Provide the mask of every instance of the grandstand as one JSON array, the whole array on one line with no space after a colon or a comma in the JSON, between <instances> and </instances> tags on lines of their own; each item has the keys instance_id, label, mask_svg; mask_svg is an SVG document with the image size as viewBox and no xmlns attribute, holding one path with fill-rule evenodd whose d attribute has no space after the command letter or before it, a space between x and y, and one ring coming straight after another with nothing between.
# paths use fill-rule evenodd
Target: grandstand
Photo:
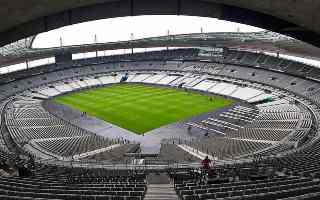
<instances>
[{"instance_id":1,"label":"grandstand","mask_svg":"<svg viewBox=\"0 0 320 200\"><path fill-rule=\"evenodd\" d=\"M142 0L124 1L97 1L60 3L35 1L32 6L22 5L26 11L22 12L17 0L13 0L0 8L0 15L4 20L0 25L0 199L75 200L98 200L102 199L123 200L203 200L207 199L248 200L280 199L285 200L320 200L320 136L319 132L320 104L320 70L318 66L293 60L279 55L300 56L319 60L319 25L317 20L319 3L285 0L276 4L254 1L197 1L193 0L165 1L152 4ZM200 15L255 25L271 31L251 32L221 32L180 34L112 42L38 49L31 47L38 34L67 25L103 18L138 15L155 14ZM108 50L132 50L129 54L105 55ZM161 47L163 49L134 53L133 48L150 48ZM95 56L74 59L74 55L92 52ZM211 159L212 169L207 169L204 160Z\"/></svg>"},{"instance_id":2,"label":"grandstand","mask_svg":"<svg viewBox=\"0 0 320 200\"><path fill-rule=\"evenodd\" d=\"M123 173L141 173L148 176L141 179L145 184L151 172L157 169L166 171L170 169L169 177L175 181L174 188L181 199L234 198L245 195L255 198L266 195L289 195L292 189L293 194L315 196L317 169L316 154L308 160L304 155L317 146L317 96L299 85L308 82L316 88L315 78L306 77L279 70L272 70L268 64L258 67L253 63L238 63L245 59L239 58L240 52L229 51L223 63L219 60L213 63L194 61L198 56L199 49L170 50L170 57L185 57L194 60L181 62L142 60L123 62L121 56L100 57L74 61L73 67L62 68L54 71L47 71L48 66L43 66L33 69L41 72L36 75L17 79L3 85L2 122L3 157L13 156L15 152L34 155L37 162L45 163L36 170L37 175L28 182L45 177L57 185L62 183L44 173L43 165L48 166L55 165L59 168L68 170L68 162L81 171L69 176L84 185L89 181L76 177L82 177L84 172L86 178L102 180L112 173L121 173L113 170L109 172L113 167L122 168ZM219 110L205 113L185 120L152 130L146 136L132 136L130 132L113 126L102 134L97 129L108 128L108 124L99 123L93 119L81 118L81 112L47 101L54 97L72 92L76 94L83 89L89 90L119 83L125 75L127 84L143 84L155 87L181 87L195 93L210 94L232 99L235 103ZM111 196L125 196L138 199L148 195L144 192L147 185L142 185L141 193L130 193L131 189L122 189L117 192L101 192L91 189L97 192L88 194L81 192L81 187L77 189L79 193L61 190L47 194L39 193L39 198L51 198L50 194L63 199L69 197L61 195L72 195L76 198L82 198L81 195L92 198ZM220 177L212 180L229 182L218 186L212 185L201 179L194 169L206 155L215 160ZM254 62L262 55L243 52L242 57L257 56ZM168 51L154 53L157 57L161 55L166 58ZM261 159L258 167L251 161L257 157ZM133 54L123 56L131 60L138 55ZM118 177L115 184L121 184L123 177ZM16 195L29 196L26 194L15 191ZM273 186L282 183L283 189ZM93 167L103 171L91 171ZM294 80L297 84L290 84L290 80ZM262 178L258 182L252 177ZM197 185L190 185L189 182L195 183L195 178ZM226 177L235 178L232 182ZM171 166L179 166L178 170ZM153 53L147 53L151 58ZM261 183L260 190L257 183ZM14 74L24 73L19 71ZM140 166L139 170L134 168Z\"/></svg>"}]
</instances>

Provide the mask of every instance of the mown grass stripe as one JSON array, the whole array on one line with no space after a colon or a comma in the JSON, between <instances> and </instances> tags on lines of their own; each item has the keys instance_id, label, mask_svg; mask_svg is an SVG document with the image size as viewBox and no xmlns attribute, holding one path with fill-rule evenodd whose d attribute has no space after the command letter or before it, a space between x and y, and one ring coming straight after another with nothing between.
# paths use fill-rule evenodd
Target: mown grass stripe
<instances>
[{"instance_id":1,"label":"mown grass stripe","mask_svg":"<svg viewBox=\"0 0 320 200\"><path fill-rule=\"evenodd\" d=\"M106 87L91 89L56 97L53 101L64 104L101 119L136 133L141 134L164 125L185 119L229 105L233 103L232 100L214 96L212 101L210 101L208 96L196 93L191 93L172 88L168 88L158 87L140 84L115 84Z\"/></svg>"}]
</instances>

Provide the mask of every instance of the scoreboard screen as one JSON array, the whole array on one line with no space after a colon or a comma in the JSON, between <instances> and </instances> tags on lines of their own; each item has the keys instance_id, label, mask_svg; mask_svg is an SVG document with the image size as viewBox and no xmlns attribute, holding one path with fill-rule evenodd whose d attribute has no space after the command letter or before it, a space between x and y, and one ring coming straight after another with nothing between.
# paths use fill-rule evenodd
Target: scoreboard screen
<instances>
[{"instance_id":1,"label":"scoreboard screen","mask_svg":"<svg viewBox=\"0 0 320 200\"><path fill-rule=\"evenodd\" d=\"M200 50L198 56L203 57L211 57L222 58L224 55L224 48L211 48L209 49L210 48L203 50L205 49L202 49Z\"/></svg>"}]
</instances>

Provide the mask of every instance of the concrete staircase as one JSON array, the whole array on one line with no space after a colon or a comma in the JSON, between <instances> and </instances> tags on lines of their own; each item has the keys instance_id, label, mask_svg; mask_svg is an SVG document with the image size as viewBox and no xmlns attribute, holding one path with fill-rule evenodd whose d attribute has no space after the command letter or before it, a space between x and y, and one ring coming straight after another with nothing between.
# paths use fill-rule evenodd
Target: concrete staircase
<instances>
[{"instance_id":1,"label":"concrete staircase","mask_svg":"<svg viewBox=\"0 0 320 200\"><path fill-rule=\"evenodd\" d=\"M144 200L177 200L179 199L172 185L170 184L152 184L147 186L147 192L145 196Z\"/></svg>"},{"instance_id":2,"label":"concrete staircase","mask_svg":"<svg viewBox=\"0 0 320 200\"><path fill-rule=\"evenodd\" d=\"M144 200L177 200L179 199L175 191L173 186L170 182L169 178L167 174L163 173L164 174L149 174L147 177L147 191Z\"/></svg>"}]
</instances>

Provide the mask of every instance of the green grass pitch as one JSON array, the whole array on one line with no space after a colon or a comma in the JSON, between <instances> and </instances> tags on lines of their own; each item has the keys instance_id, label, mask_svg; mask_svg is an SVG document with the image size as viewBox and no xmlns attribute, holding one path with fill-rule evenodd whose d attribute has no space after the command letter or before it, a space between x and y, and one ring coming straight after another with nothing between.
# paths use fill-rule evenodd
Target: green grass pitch
<instances>
[{"instance_id":1,"label":"green grass pitch","mask_svg":"<svg viewBox=\"0 0 320 200\"><path fill-rule=\"evenodd\" d=\"M153 129L207 112L230 105L234 101L220 97L213 96L211 101L209 96L177 89L138 84L117 84L104 87L85 90L56 97L54 101L71 107L103 120L131 131L137 134L142 134Z\"/></svg>"}]
</instances>

